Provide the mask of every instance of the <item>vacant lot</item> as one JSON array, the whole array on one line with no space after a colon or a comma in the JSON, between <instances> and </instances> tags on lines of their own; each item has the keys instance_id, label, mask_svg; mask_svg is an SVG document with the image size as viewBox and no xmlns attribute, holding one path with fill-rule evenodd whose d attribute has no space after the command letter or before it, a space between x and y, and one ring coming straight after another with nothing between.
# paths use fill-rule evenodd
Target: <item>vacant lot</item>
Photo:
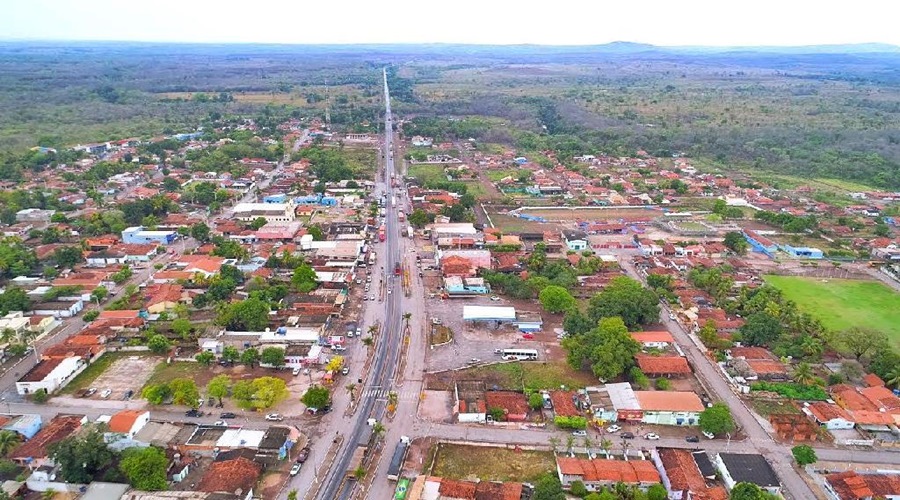
<instances>
[{"instance_id":1,"label":"vacant lot","mask_svg":"<svg viewBox=\"0 0 900 500\"><path fill-rule=\"evenodd\" d=\"M829 329L839 331L855 326L875 329L886 333L895 345L900 346L900 323L897 318L900 307L900 295L881 283L875 281L828 279L767 275L766 281L780 288L787 298L796 302L800 309L816 317Z\"/></svg>"},{"instance_id":2,"label":"vacant lot","mask_svg":"<svg viewBox=\"0 0 900 500\"><path fill-rule=\"evenodd\" d=\"M500 389L521 391L526 388L531 390L550 389L557 389L563 386L572 389L578 389L598 383L597 379L587 372L573 370L563 361L553 362L523 362L501 363L470 368L464 370L444 372L433 374L428 381L428 388L452 390L454 380L483 380L488 389Z\"/></svg>"},{"instance_id":3,"label":"vacant lot","mask_svg":"<svg viewBox=\"0 0 900 500\"><path fill-rule=\"evenodd\" d=\"M116 362L121 359L130 357L135 355L135 353L129 352L107 352L91 364L63 388L60 392L63 394L74 394L80 390L94 386L94 382Z\"/></svg>"},{"instance_id":4,"label":"vacant lot","mask_svg":"<svg viewBox=\"0 0 900 500\"><path fill-rule=\"evenodd\" d=\"M153 371L151 376L146 381L146 385L166 383L177 378L189 378L195 381L196 385L202 390L214 376L223 374L227 375L234 381L246 379L252 379L265 376L280 378L289 383L294 379L290 370L279 370L257 367L251 369L243 365L236 365L232 367L225 367L218 365L214 365L207 367L195 362L174 362L170 364L159 363Z\"/></svg>"},{"instance_id":5,"label":"vacant lot","mask_svg":"<svg viewBox=\"0 0 900 500\"><path fill-rule=\"evenodd\" d=\"M91 385L101 391L109 388L112 392L109 399L119 399L129 390L133 390L135 394L139 395L143 386L155 370L155 366L163 364L159 356L132 352L130 353L116 353L118 357L107 369L97 376ZM99 393L92 397L99 397Z\"/></svg>"},{"instance_id":6,"label":"vacant lot","mask_svg":"<svg viewBox=\"0 0 900 500\"><path fill-rule=\"evenodd\" d=\"M564 208L556 209L533 209L521 210L523 214L541 217L548 221L560 221L560 222L581 220L585 221L596 220L620 220L627 221L639 219L649 219L658 217L662 215L661 211L657 209L647 208L610 208L606 209L602 208L586 208L582 207Z\"/></svg>"},{"instance_id":7,"label":"vacant lot","mask_svg":"<svg viewBox=\"0 0 900 500\"><path fill-rule=\"evenodd\" d=\"M415 178L423 184L427 184L435 182L447 181L447 177L444 172L444 165L436 165L418 164L416 165L410 165L408 171L407 175Z\"/></svg>"},{"instance_id":8,"label":"vacant lot","mask_svg":"<svg viewBox=\"0 0 900 500\"><path fill-rule=\"evenodd\" d=\"M448 444L439 444L433 472L435 476L460 480L473 479L504 481L533 482L541 475L554 470L555 462L553 454L549 452L527 451L518 451L496 447L478 447Z\"/></svg>"}]
</instances>

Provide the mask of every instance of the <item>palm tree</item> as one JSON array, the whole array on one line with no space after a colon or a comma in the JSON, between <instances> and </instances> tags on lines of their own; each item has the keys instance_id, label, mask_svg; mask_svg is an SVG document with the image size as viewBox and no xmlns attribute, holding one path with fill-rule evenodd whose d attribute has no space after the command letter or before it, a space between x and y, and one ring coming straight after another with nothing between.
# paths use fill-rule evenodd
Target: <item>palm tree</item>
<instances>
[{"instance_id":1,"label":"palm tree","mask_svg":"<svg viewBox=\"0 0 900 500\"><path fill-rule=\"evenodd\" d=\"M815 382L815 377L809 364L804 362L800 362L794 370L793 375L795 382L801 385L811 385Z\"/></svg>"},{"instance_id":2,"label":"palm tree","mask_svg":"<svg viewBox=\"0 0 900 500\"><path fill-rule=\"evenodd\" d=\"M373 337L369 336L362 339L363 344L367 346L367 347L371 347L374 342Z\"/></svg>"},{"instance_id":3,"label":"palm tree","mask_svg":"<svg viewBox=\"0 0 900 500\"><path fill-rule=\"evenodd\" d=\"M356 480L360 481L365 477L366 473L366 469L361 465L360 465L353 471L353 475Z\"/></svg>"},{"instance_id":4,"label":"palm tree","mask_svg":"<svg viewBox=\"0 0 900 500\"><path fill-rule=\"evenodd\" d=\"M18 445L20 441L19 434L15 432L7 430L3 430L5 431L0 431L0 455L5 456L13 450Z\"/></svg>"},{"instance_id":5,"label":"palm tree","mask_svg":"<svg viewBox=\"0 0 900 500\"><path fill-rule=\"evenodd\" d=\"M349 394L352 401L354 398L355 390L358 386L354 383L350 383L345 386L345 388Z\"/></svg>"},{"instance_id":6,"label":"palm tree","mask_svg":"<svg viewBox=\"0 0 900 500\"><path fill-rule=\"evenodd\" d=\"M373 426L373 434L375 435L376 439L379 439L386 431L386 429L384 425L380 422L376 422Z\"/></svg>"},{"instance_id":7,"label":"palm tree","mask_svg":"<svg viewBox=\"0 0 900 500\"><path fill-rule=\"evenodd\" d=\"M411 319L412 314L408 312L406 313L404 313L402 317L406 324L407 329L408 328L410 317Z\"/></svg>"},{"instance_id":8,"label":"palm tree","mask_svg":"<svg viewBox=\"0 0 900 500\"><path fill-rule=\"evenodd\" d=\"M378 331L378 326L374 324L368 327L368 332L370 336L374 336Z\"/></svg>"},{"instance_id":9,"label":"palm tree","mask_svg":"<svg viewBox=\"0 0 900 500\"><path fill-rule=\"evenodd\" d=\"M553 452L556 453L560 443L560 439L554 435L547 439L551 446Z\"/></svg>"},{"instance_id":10,"label":"palm tree","mask_svg":"<svg viewBox=\"0 0 900 500\"><path fill-rule=\"evenodd\" d=\"M389 391L387 395L389 405L396 406L397 404L399 399L398 394L394 391Z\"/></svg>"},{"instance_id":11,"label":"palm tree","mask_svg":"<svg viewBox=\"0 0 900 500\"><path fill-rule=\"evenodd\" d=\"M600 443L600 447L604 450L604 453L608 456L613 443L610 439L603 438Z\"/></svg>"},{"instance_id":12,"label":"palm tree","mask_svg":"<svg viewBox=\"0 0 900 500\"><path fill-rule=\"evenodd\" d=\"M896 388L900 386L900 367L893 367L885 376L886 380L885 382L887 386Z\"/></svg>"},{"instance_id":13,"label":"palm tree","mask_svg":"<svg viewBox=\"0 0 900 500\"><path fill-rule=\"evenodd\" d=\"M287 496L287 500L297 500L298 496L298 490L294 489L291 489Z\"/></svg>"},{"instance_id":14,"label":"palm tree","mask_svg":"<svg viewBox=\"0 0 900 500\"><path fill-rule=\"evenodd\" d=\"M584 447L589 452L589 448L594 444L590 438L586 436L582 439L582 443Z\"/></svg>"},{"instance_id":15,"label":"palm tree","mask_svg":"<svg viewBox=\"0 0 900 500\"><path fill-rule=\"evenodd\" d=\"M572 435L568 435L566 441L567 449L568 449L570 453L574 447L575 439Z\"/></svg>"}]
</instances>

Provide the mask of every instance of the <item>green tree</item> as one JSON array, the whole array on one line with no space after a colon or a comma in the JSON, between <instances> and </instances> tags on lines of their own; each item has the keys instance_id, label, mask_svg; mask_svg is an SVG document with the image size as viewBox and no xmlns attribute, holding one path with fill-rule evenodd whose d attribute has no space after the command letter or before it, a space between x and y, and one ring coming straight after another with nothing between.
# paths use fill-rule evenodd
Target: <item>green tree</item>
<instances>
[{"instance_id":1,"label":"green tree","mask_svg":"<svg viewBox=\"0 0 900 500\"><path fill-rule=\"evenodd\" d=\"M673 279L671 275L655 274L649 274L647 277L647 284L650 288L654 289L658 289L671 290L673 285Z\"/></svg>"},{"instance_id":2,"label":"green tree","mask_svg":"<svg viewBox=\"0 0 900 500\"><path fill-rule=\"evenodd\" d=\"M729 496L729 500L775 500L780 497L771 494L761 488L757 484L743 482L739 482L732 489Z\"/></svg>"},{"instance_id":3,"label":"green tree","mask_svg":"<svg viewBox=\"0 0 900 500\"><path fill-rule=\"evenodd\" d=\"M162 184L163 189L167 191L172 192L178 191L181 187L181 183L174 178L168 176L163 179Z\"/></svg>"},{"instance_id":4,"label":"green tree","mask_svg":"<svg viewBox=\"0 0 900 500\"><path fill-rule=\"evenodd\" d=\"M728 249L737 254L742 255L746 253L749 248L749 244L740 232L729 232L725 234L724 240L724 244Z\"/></svg>"},{"instance_id":5,"label":"green tree","mask_svg":"<svg viewBox=\"0 0 900 500\"><path fill-rule=\"evenodd\" d=\"M701 412L699 419L699 425L702 430L717 435L726 434L734 431L735 425L730 410L726 404L719 402Z\"/></svg>"},{"instance_id":6,"label":"green tree","mask_svg":"<svg viewBox=\"0 0 900 500\"><path fill-rule=\"evenodd\" d=\"M197 354L195 358L199 364L205 367L209 367L215 360L215 355L208 351L204 351Z\"/></svg>"},{"instance_id":7,"label":"green tree","mask_svg":"<svg viewBox=\"0 0 900 500\"><path fill-rule=\"evenodd\" d=\"M261 217L258 217L249 223L249 228L255 231L266 225L267 221L265 218Z\"/></svg>"},{"instance_id":8,"label":"green tree","mask_svg":"<svg viewBox=\"0 0 900 500\"><path fill-rule=\"evenodd\" d=\"M419 208L412 211L409 215L408 220L411 225L416 228L421 228L433 222L434 220L434 215L427 212Z\"/></svg>"},{"instance_id":9,"label":"green tree","mask_svg":"<svg viewBox=\"0 0 900 500\"><path fill-rule=\"evenodd\" d=\"M795 382L802 385L811 385L817 380L810 365L804 362L800 362L794 369L792 375Z\"/></svg>"},{"instance_id":10,"label":"green tree","mask_svg":"<svg viewBox=\"0 0 900 500\"><path fill-rule=\"evenodd\" d=\"M566 495L558 478L555 474L549 473L544 473L535 483L534 492L532 496L532 500L566 500Z\"/></svg>"},{"instance_id":11,"label":"green tree","mask_svg":"<svg viewBox=\"0 0 900 500\"><path fill-rule=\"evenodd\" d=\"M5 292L0 295L0 314L5 315L12 311L29 311L31 308L31 300L23 289L13 286L7 286Z\"/></svg>"},{"instance_id":12,"label":"green tree","mask_svg":"<svg viewBox=\"0 0 900 500\"><path fill-rule=\"evenodd\" d=\"M610 317L601 319L596 328L582 335L565 337L562 342L563 348L567 350L567 362L575 369L582 369L587 365L598 378L608 380L616 378L634 364L634 355L640 351L640 345L629 333L621 317Z\"/></svg>"},{"instance_id":13,"label":"green tree","mask_svg":"<svg viewBox=\"0 0 900 500\"><path fill-rule=\"evenodd\" d=\"M611 280L604 290L596 294L590 299L587 313L592 322L596 323L602 318L606 318L618 316L623 320L627 328L636 328L641 325L654 323L659 321L659 298L653 290L643 288L639 282L624 276L620 276Z\"/></svg>"},{"instance_id":14,"label":"green tree","mask_svg":"<svg viewBox=\"0 0 900 500\"><path fill-rule=\"evenodd\" d=\"M220 310L217 316L216 322L230 330L245 331L261 331L268 325L269 319L269 307L268 303L256 297L252 297L242 301L224 305Z\"/></svg>"},{"instance_id":15,"label":"green tree","mask_svg":"<svg viewBox=\"0 0 900 500\"><path fill-rule=\"evenodd\" d=\"M537 410L543 407L543 396L539 393L536 392L529 395L528 402L529 406L534 410Z\"/></svg>"},{"instance_id":16,"label":"green tree","mask_svg":"<svg viewBox=\"0 0 900 500\"><path fill-rule=\"evenodd\" d=\"M291 281L292 286L300 293L307 293L316 288L316 275L314 270L309 265L304 263L296 267L292 276Z\"/></svg>"},{"instance_id":17,"label":"green tree","mask_svg":"<svg viewBox=\"0 0 900 500\"><path fill-rule=\"evenodd\" d=\"M239 407L247 409L263 409L270 408L278 403L288 396L288 392L287 387L283 379L273 377L260 377L250 381L241 381L234 385L233 396Z\"/></svg>"},{"instance_id":18,"label":"green tree","mask_svg":"<svg viewBox=\"0 0 900 500\"><path fill-rule=\"evenodd\" d=\"M220 405L223 401L223 398L227 396L231 387L231 380L229 376L222 374L211 379L207 386L206 391L210 398L218 398Z\"/></svg>"},{"instance_id":19,"label":"green tree","mask_svg":"<svg viewBox=\"0 0 900 500\"><path fill-rule=\"evenodd\" d=\"M575 306L576 302L573 296L564 288L560 286L550 285L539 292L539 300L543 308L547 311L553 313L557 313L569 310Z\"/></svg>"},{"instance_id":20,"label":"green tree","mask_svg":"<svg viewBox=\"0 0 900 500\"><path fill-rule=\"evenodd\" d=\"M298 500L298 490L294 489L293 489L289 491L287 496L287 500Z\"/></svg>"},{"instance_id":21,"label":"green tree","mask_svg":"<svg viewBox=\"0 0 900 500\"><path fill-rule=\"evenodd\" d=\"M19 433L7 430L4 430L0 432L0 455L6 456L19 445L20 441Z\"/></svg>"},{"instance_id":22,"label":"green tree","mask_svg":"<svg viewBox=\"0 0 900 500\"><path fill-rule=\"evenodd\" d=\"M103 301L108 295L108 289L102 285L96 287L91 293L91 299L99 303Z\"/></svg>"},{"instance_id":23,"label":"green tree","mask_svg":"<svg viewBox=\"0 0 900 500\"><path fill-rule=\"evenodd\" d=\"M231 363L237 362L240 358L240 354L236 347L230 345L226 345L223 349L221 356L222 360Z\"/></svg>"},{"instance_id":24,"label":"green tree","mask_svg":"<svg viewBox=\"0 0 900 500\"><path fill-rule=\"evenodd\" d=\"M210 238L211 229L204 223L200 222L193 225L190 230L190 236L203 243L208 242Z\"/></svg>"},{"instance_id":25,"label":"green tree","mask_svg":"<svg viewBox=\"0 0 900 500\"><path fill-rule=\"evenodd\" d=\"M98 318L101 311L94 309L93 310L89 310L84 313L82 318L86 322L91 322Z\"/></svg>"},{"instance_id":26,"label":"green tree","mask_svg":"<svg viewBox=\"0 0 900 500\"><path fill-rule=\"evenodd\" d=\"M301 398L302 403L311 408L321 408L327 405L330 400L330 393L328 389L317 385L314 385L308 389Z\"/></svg>"},{"instance_id":27,"label":"green tree","mask_svg":"<svg viewBox=\"0 0 900 500\"><path fill-rule=\"evenodd\" d=\"M273 366L275 368L279 368L285 365L285 349L278 347L265 347L261 354L261 362L265 364Z\"/></svg>"},{"instance_id":28,"label":"green tree","mask_svg":"<svg viewBox=\"0 0 900 500\"><path fill-rule=\"evenodd\" d=\"M7 347L7 352L10 356L15 357L20 357L24 355L27 351L27 346L22 343L14 343Z\"/></svg>"},{"instance_id":29,"label":"green tree","mask_svg":"<svg viewBox=\"0 0 900 500\"><path fill-rule=\"evenodd\" d=\"M240 359L241 363L248 366L252 368L259 363L260 356L259 351L255 348L246 348L241 354Z\"/></svg>"},{"instance_id":30,"label":"green tree","mask_svg":"<svg viewBox=\"0 0 900 500\"><path fill-rule=\"evenodd\" d=\"M588 494L588 490L583 482L579 480L575 480L570 485L570 493L575 496L580 497L584 497Z\"/></svg>"},{"instance_id":31,"label":"green tree","mask_svg":"<svg viewBox=\"0 0 900 500\"><path fill-rule=\"evenodd\" d=\"M129 483L133 488L144 491L160 491L168 489L167 478L167 469L169 461L166 455L161 449L152 446L148 447L134 447L124 450L119 465L120 470L127 478Z\"/></svg>"},{"instance_id":32,"label":"green tree","mask_svg":"<svg viewBox=\"0 0 900 500\"><path fill-rule=\"evenodd\" d=\"M815 450L808 445L797 445L792 448L792 454L798 465L803 466L817 462L817 456Z\"/></svg>"},{"instance_id":33,"label":"green tree","mask_svg":"<svg viewBox=\"0 0 900 500\"><path fill-rule=\"evenodd\" d=\"M40 388L31 394L31 402L38 404L42 404L46 403L49 398L49 394L46 388Z\"/></svg>"},{"instance_id":34,"label":"green tree","mask_svg":"<svg viewBox=\"0 0 900 500\"><path fill-rule=\"evenodd\" d=\"M597 322L592 322L579 308L573 308L568 310L563 319L563 329L568 336L580 335L589 331L596 326Z\"/></svg>"},{"instance_id":35,"label":"green tree","mask_svg":"<svg viewBox=\"0 0 900 500\"><path fill-rule=\"evenodd\" d=\"M173 403L177 405L184 405L196 409L199 405L199 391L193 379L186 378L177 378L167 383L172 393Z\"/></svg>"},{"instance_id":36,"label":"green tree","mask_svg":"<svg viewBox=\"0 0 900 500\"><path fill-rule=\"evenodd\" d=\"M698 333L698 337L705 346L710 349L719 349L724 345L724 341L718 334L718 330L714 321L708 319Z\"/></svg>"},{"instance_id":37,"label":"green tree","mask_svg":"<svg viewBox=\"0 0 900 500\"><path fill-rule=\"evenodd\" d=\"M192 328L191 322L187 319L183 318L177 318L172 322L171 327L172 331L179 335L183 339L188 339Z\"/></svg>"},{"instance_id":38,"label":"green tree","mask_svg":"<svg viewBox=\"0 0 900 500\"><path fill-rule=\"evenodd\" d=\"M889 349L889 342L887 337L884 333L879 331L861 327L852 327L838 333L836 340L846 353L851 355L857 360L879 350Z\"/></svg>"},{"instance_id":39,"label":"green tree","mask_svg":"<svg viewBox=\"0 0 900 500\"><path fill-rule=\"evenodd\" d=\"M754 346L768 346L780 336L783 330L782 326L779 320L766 312L757 312L746 318L746 323L740 327L740 331L743 341L749 345Z\"/></svg>"},{"instance_id":40,"label":"green tree","mask_svg":"<svg viewBox=\"0 0 900 500\"><path fill-rule=\"evenodd\" d=\"M69 268L83 261L84 259L81 249L73 246L65 246L56 249L53 253L53 261L57 263L62 268Z\"/></svg>"},{"instance_id":41,"label":"green tree","mask_svg":"<svg viewBox=\"0 0 900 500\"><path fill-rule=\"evenodd\" d=\"M106 469L113 462L114 454L108 447L104 439L102 428L92 425L77 434L50 445L48 449L49 454L60 467L60 475L64 481L72 483L87 484L91 482L98 473Z\"/></svg>"},{"instance_id":42,"label":"green tree","mask_svg":"<svg viewBox=\"0 0 900 500\"><path fill-rule=\"evenodd\" d=\"M170 349L171 345L168 339L164 336L160 334L155 334L150 337L147 342L148 348L153 352L157 354L164 354Z\"/></svg>"},{"instance_id":43,"label":"green tree","mask_svg":"<svg viewBox=\"0 0 900 500\"><path fill-rule=\"evenodd\" d=\"M650 486L647 491L647 500L668 500L668 494L665 487L661 483L657 483Z\"/></svg>"},{"instance_id":44,"label":"green tree","mask_svg":"<svg viewBox=\"0 0 900 500\"><path fill-rule=\"evenodd\" d=\"M320 226L314 224L307 227L307 233L311 235L314 241L321 241L325 240L325 236Z\"/></svg>"},{"instance_id":45,"label":"green tree","mask_svg":"<svg viewBox=\"0 0 900 500\"><path fill-rule=\"evenodd\" d=\"M151 384L144 388L141 395L145 399L151 404L156 405L162 405L172 394L172 392L168 385L164 384Z\"/></svg>"}]
</instances>

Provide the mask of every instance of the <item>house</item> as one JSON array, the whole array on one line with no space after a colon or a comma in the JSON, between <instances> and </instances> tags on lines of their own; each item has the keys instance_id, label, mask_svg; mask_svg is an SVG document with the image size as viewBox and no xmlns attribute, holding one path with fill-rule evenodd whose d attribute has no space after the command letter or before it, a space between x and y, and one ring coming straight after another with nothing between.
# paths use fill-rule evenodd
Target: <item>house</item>
<instances>
[{"instance_id":1,"label":"house","mask_svg":"<svg viewBox=\"0 0 900 500\"><path fill-rule=\"evenodd\" d=\"M295 206L293 200L289 199L286 203L238 203L233 210L233 218L243 222L250 222L262 217L267 223L272 222L290 222L294 220L295 216Z\"/></svg>"},{"instance_id":2,"label":"house","mask_svg":"<svg viewBox=\"0 0 900 500\"><path fill-rule=\"evenodd\" d=\"M526 420L529 409L528 403L523 393L511 391L487 391L485 394L486 405L489 413L495 409L499 409L503 410L504 420L511 422L521 422Z\"/></svg>"},{"instance_id":3,"label":"house","mask_svg":"<svg viewBox=\"0 0 900 500\"><path fill-rule=\"evenodd\" d=\"M570 488L573 482L580 481L584 484L588 491L596 491L620 482L629 485L635 485L644 489L660 482L660 475L652 461L646 460L631 460L572 458L561 455L556 455L557 473L564 488Z\"/></svg>"},{"instance_id":4,"label":"house","mask_svg":"<svg viewBox=\"0 0 900 500\"><path fill-rule=\"evenodd\" d=\"M238 499L249 500L253 498L254 487L258 480L261 473L261 466L245 457L239 457L233 459L213 462L202 477L195 491L214 493L224 493L236 495Z\"/></svg>"},{"instance_id":5,"label":"house","mask_svg":"<svg viewBox=\"0 0 900 500\"><path fill-rule=\"evenodd\" d=\"M856 500L889 499L900 498L900 474L892 473L859 473L853 470L825 475L825 489L835 500Z\"/></svg>"},{"instance_id":6,"label":"house","mask_svg":"<svg viewBox=\"0 0 900 500\"><path fill-rule=\"evenodd\" d=\"M656 356L641 354L635 356L636 363L643 373L650 377L684 377L690 375L692 371L685 357L673 355L671 356Z\"/></svg>"},{"instance_id":7,"label":"house","mask_svg":"<svg viewBox=\"0 0 900 500\"><path fill-rule=\"evenodd\" d=\"M25 317L23 311L11 311L0 319L0 331L12 330L17 336L21 336L25 332L30 329L30 321L29 317Z\"/></svg>"},{"instance_id":8,"label":"house","mask_svg":"<svg viewBox=\"0 0 900 500\"><path fill-rule=\"evenodd\" d=\"M73 301L54 301L38 303L33 306L33 313L38 315L51 316L58 318L66 318L73 317L84 309L84 303L81 299Z\"/></svg>"},{"instance_id":9,"label":"house","mask_svg":"<svg viewBox=\"0 0 900 500\"><path fill-rule=\"evenodd\" d=\"M135 226L124 229L121 234L123 243L130 244L144 244L167 245L173 243L178 235L175 231L153 231L147 230L142 226Z\"/></svg>"},{"instance_id":10,"label":"house","mask_svg":"<svg viewBox=\"0 0 900 500\"><path fill-rule=\"evenodd\" d=\"M715 463L723 481L729 491L738 483L745 482L754 484L774 495L780 495L781 485L777 476L769 463L761 454L718 453L715 457Z\"/></svg>"},{"instance_id":11,"label":"house","mask_svg":"<svg viewBox=\"0 0 900 500\"><path fill-rule=\"evenodd\" d=\"M708 464L708 458L705 453L700 451L692 452L688 450L673 448L659 448L651 451L651 456L661 474L661 483L665 486L671 500L726 500L728 495L724 488L720 486L708 487L707 479L697 462L697 457L703 457Z\"/></svg>"},{"instance_id":12,"label":"house","mask_svg":"<svg viewBox=\"0 0 900 500\"><path fill-rule=\"evenodd\" d=\"M149 314L157 314L174 309L182 300L184 290L181 285L171 284L157 284L146 287L145 295L149 297L146 304L146 309Z\"/></svg>"},{"instance_id":13,"label":"house","mask_svg":"<svg viewBox=\"0 0 900 500\"><path fill-rule=\"evenodd\" d=\"M120 434L131 440L150 420L150 412L145 410L122 410L113 415L108 424L109 433Z\"/></svg>"},{"instance_id":14,"label":"house","mask_svg":"<svg viewBox=\"0 0 900 500\"><path fill-rule=\"evenodd\" d=\"M276 463L280 460L284 460L288 455L293 445L299 436L292 438L292 431L289 427L271 426L266 430L264 435L258 446L254 459L258 462L271 465Z\"/></svg>"},{"instance_id":15,"label":"house","mask_svg":"<svg viewBox=\"0 0 900 500\"><path fill-rule=\"evenodd\" d=\"M485 391L484 381L464 380L456 382L454 390L455 407L459 423L486 423L487 407L484 397Z\"/></svg>"},{"instance_id":16,"label":"house","mask_svg":"<svg viewBox=\"0 0 900 500\"><path fill-rule=\"evenodd\" d=\"M630 335L645 348L665 349L670 345L674 344L674 340L670 332L664 331L647 331L643 332L631 332Z\"/></svg>"},{"instance_id":17,"label":"house","mask_svg":"<svg viewBox=\"0 0 900 500\"><path fill-rule=\"evenodd\" d=\"M562 230L562 235L568 249L568 250L580 252L589 248L587 239L587 235L584 231L576 230Z\"/></svg>"},{"instance_id":18,"label":"house","mask_svg":"<svg viewBox=\"0 0 900 500\"><path fill-rule=\"evenodd\" d=\"M851 429L855 426L855 422L852 416L847 411L833 403L823 402L814 402L802 409L804 413L813 418L818 424L825 426L826 429L831 430Z\"/></svg>"},{"instance_id":19,"label":"house","mask_svg":"<svg viewBox=\"0 0 900 500\"><path fill-rule=\"evenodd\" d=\"M76 433L88 419L83 415L59 415L55 417L34 436L20 445L10 453L9 458L23 465L27 464L33 468L40 467L47 461L49 453L48 447Z\"/></svg>"},{"instance_id":20,"label":"house","mask_svg":"<svg viewBox=\"0 0 900 500\"><path fill-rule=\"evenodd\" d=\"M49 394L62 387L76 375L82 371L87 365L86 361L80 356L71 356L63 358L43 359L16 382L17 394L24 395L32 394L43 388Z\"/></svg>"},{"instance_id":21,"label":"house","mask_svg":"<svg viewBox=\"0 0 900 500\"><path fill-rule=\"evenodd\" d=\"M600 390L597 399L603 401L603 412L615 412L615 419L625 421L664 425L697 425L699 420L699 414L706 408L696 393L684 391L634 391L628 382L621 383L608 383ZM592 403L595 398L591 396Z\"/></svg>"},{"instance_id":22,"label":"house","mask_svg":"<svg viewBox=\"0 0 900 500\"><path fill-rule=\"evenodd\" d=\"M2 430L14 432L20 435L25 439L30 439L36 435L40 430L42 425L42 417L38 414L25 414L13 418L4 425L3 424Z\"/></svg>"},{"instance_id":23,"label":"house","mask_svg":"<svg viewBox=\"0 0 900 500\"><path fill-rule=\"evenodd\" d=\"M778 250L778 245L769 239L752 230L746 229L742 232L743 235L754 251L765 253L767 255L771 256Z\"/></svg>"},{"instance_id":24,"label":"house","mask_svg":"<svg viewBox=\"0 0 900 500\"><path fill-rule=\"evenodd\" d=\"M463 296L486 295L489 291L483 278L465 278L458 276L449 276L444 279L444 288L449 296Z\"/></svg>"}]
</instances>

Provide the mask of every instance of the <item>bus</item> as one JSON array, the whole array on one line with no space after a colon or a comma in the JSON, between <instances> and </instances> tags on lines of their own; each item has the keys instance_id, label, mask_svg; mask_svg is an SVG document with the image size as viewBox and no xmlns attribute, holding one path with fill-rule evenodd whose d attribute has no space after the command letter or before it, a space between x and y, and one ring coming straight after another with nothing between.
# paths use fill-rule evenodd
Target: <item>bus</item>
<instances>
[{"instance_id":1,"label":"bus","mask_svg":"<svg viewBox=\"0 0 900 500\"><path fill-rule=\"evenodd\" d=\"M394 496L394 500L402 500L406 499L408 493L410 480L406 478L401 478L398 482L395 492Z\"/></svg>"},{"instance_id":2,"label":"bus","mask_svg":"<svg viewBox=\"0 0 900 500\"><path fill-rule=\"evenodd\" d=\"M538 351L534 349L505 349L501 351L502 359L507 360L517 360L521 361L534 360L538 360Z\"/></svg>"}]
</instances>

